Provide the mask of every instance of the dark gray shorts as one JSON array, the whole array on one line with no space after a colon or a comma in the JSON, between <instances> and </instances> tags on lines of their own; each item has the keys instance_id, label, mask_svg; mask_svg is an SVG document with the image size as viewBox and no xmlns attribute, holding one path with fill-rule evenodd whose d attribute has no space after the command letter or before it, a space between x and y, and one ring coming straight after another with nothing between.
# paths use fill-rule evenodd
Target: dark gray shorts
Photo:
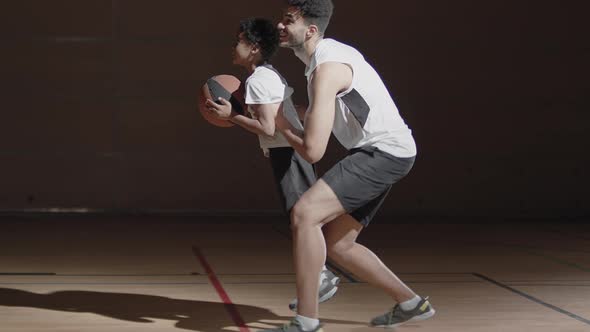
<instances>
[{"instance_id":1,"label":"dark gray shorts","mask_svg":"<svg viewBox=\"0 0 590 332\"><path fill-rule=\"evenodd\" d=\"M415 161L415 157L407 158L399 158L373 147L364 147L348 151L349 155L336 164L321 177L335 193L345 210L360 223L366 227L374 216L386 197L392 185L409 173Z\"/></svg>"},{"instance_id":2,"label":"dark gray shorts","mask_svg":"<svg viewBox=\"0 0 590 332\"><path fill-rule=\"evenodd\" d=\"M269 148L269 157L275 180L281 201L286 212L289 213L293 206L299 199L316 181L316 174L314 166L301 157L292 147L282 147L278 148Z\"/></svg>"}]
</instances>

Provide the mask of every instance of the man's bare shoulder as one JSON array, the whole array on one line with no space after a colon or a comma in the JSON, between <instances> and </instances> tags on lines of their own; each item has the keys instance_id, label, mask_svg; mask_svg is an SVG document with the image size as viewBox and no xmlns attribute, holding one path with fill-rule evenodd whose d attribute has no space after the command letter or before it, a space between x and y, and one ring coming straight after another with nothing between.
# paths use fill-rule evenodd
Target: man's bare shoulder
<instances>
[{"instance_id":1,"label":"man's bare shoulder","mask_svg":"<svg viewBox=\"0 0 590 332\"><path fill-rule=\"evenodd\" d=\"M316 85L320 85L327 84L332 85L337 88L338 91L347 89L352 82L353 75L352 70L349 65L343 63L337 62L326 62L317 66L312 75L311 80L312 84Z\"/></svg>"}]
</instances>

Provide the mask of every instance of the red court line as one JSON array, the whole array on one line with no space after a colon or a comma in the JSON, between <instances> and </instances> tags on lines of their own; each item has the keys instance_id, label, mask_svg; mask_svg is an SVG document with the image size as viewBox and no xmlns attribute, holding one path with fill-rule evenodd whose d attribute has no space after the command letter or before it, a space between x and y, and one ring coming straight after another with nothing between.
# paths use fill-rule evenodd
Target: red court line
<instances>
[{"instance_id":1,"label":"red court line","mask_svg":"<svg viewBox=\"0 0 590 332\"><path fill-rule=\"evenodd\" d=\"M193 251L199 260L202 266L206 272L209 278L209 280L216 290L220 298L223 302L226 309L234 321L235 325L239 327L240 332L250 332L250 329L248 328L236 307L231 300L208 262L203 254L199 248L193 246Z\"/></svg>"}]
</instances>

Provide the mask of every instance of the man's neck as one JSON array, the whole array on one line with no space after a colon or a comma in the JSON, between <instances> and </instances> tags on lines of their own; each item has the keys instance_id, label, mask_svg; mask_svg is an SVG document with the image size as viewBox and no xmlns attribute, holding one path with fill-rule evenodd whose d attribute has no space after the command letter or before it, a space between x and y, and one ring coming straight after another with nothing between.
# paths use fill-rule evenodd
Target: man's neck
<instances>
[{"instance_id":1,"label":"man's neck","mask_svg":"<svg viewBox=\"0 0 590 332\"><path fill-rule=\"evenodd\" d=\"M294 48L293 50L296 56L307 66L309 66L311 62L311 59L317 48L317 45L324 39L321 37L314 37L304 42L301 48Z\"/></svg>"}]
</instances>

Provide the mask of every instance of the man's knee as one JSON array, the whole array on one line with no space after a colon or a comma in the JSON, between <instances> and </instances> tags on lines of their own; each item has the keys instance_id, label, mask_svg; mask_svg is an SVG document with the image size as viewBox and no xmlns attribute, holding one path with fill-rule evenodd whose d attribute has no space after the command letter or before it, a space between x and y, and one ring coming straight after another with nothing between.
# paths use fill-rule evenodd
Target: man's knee
<instances>
[{"instance_id":1,"label":"man's knee","mask_svg":"<svg viewBox=\"0 0 590 332\"><path fill-rule=\"evenodd\" d=\"M307 201L303 199L299 199L294 206L291 211L290 220L291 218L291 229L295 230L314 225L315 223L313 219L313 209Z\"/></svg>"}]
</instances>

